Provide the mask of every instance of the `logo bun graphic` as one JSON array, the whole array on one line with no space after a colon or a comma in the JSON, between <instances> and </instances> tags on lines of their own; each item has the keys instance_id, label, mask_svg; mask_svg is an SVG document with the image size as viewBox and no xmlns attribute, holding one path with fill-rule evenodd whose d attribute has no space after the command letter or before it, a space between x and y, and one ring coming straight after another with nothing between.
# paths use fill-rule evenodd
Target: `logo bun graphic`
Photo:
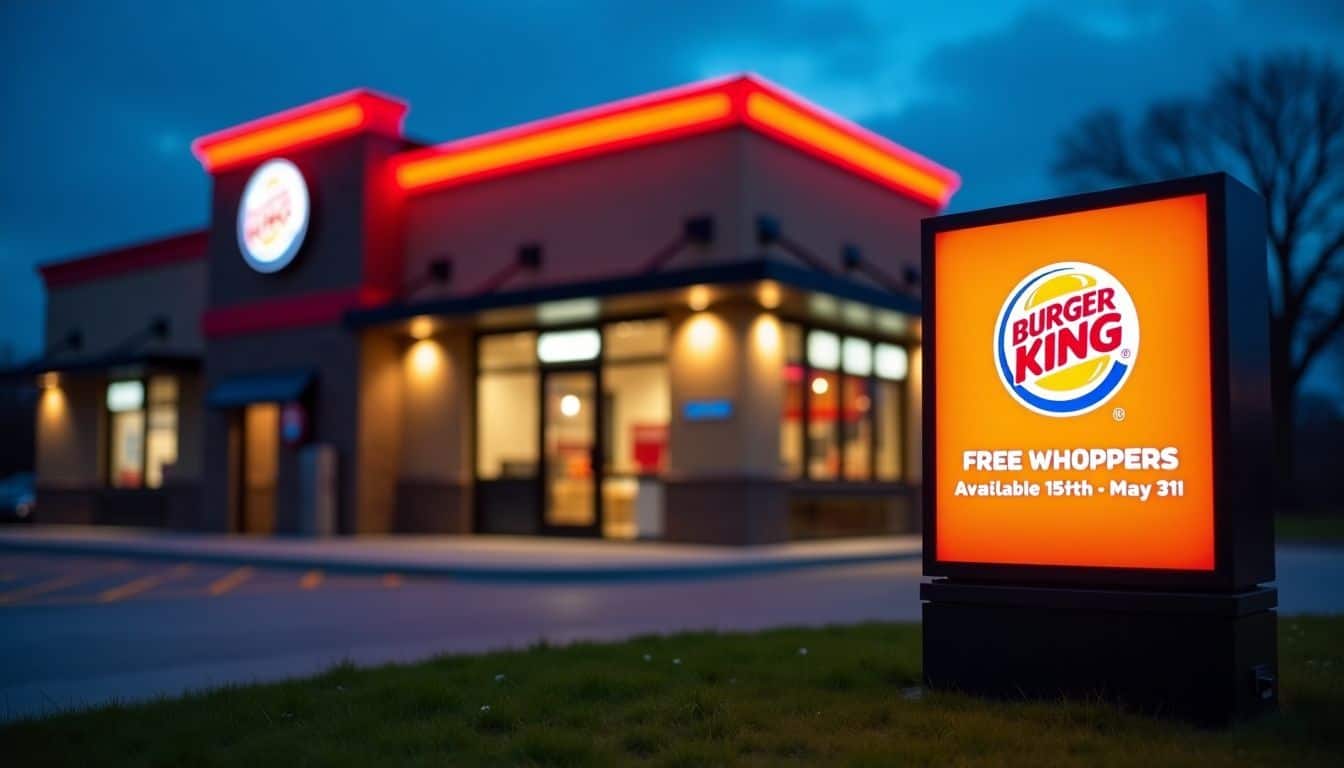
<instances>
[{"instance_id":1,"label":"logo bun graphic","mask_svg":"<svg viewBox=\"0 0 1344 768\"><path fill-rule=\"evenodd\" d=\"M1125 286L1105 269L1083 262L1059 262L1040 268L1026 277L1011 291L998 316L994 343L997 372L1011 397L1033 412L1055 418L1083 415L1103 405L1123 387L1137 359L1140 331L1137 311Z\"/></svg>"}]
</instances>

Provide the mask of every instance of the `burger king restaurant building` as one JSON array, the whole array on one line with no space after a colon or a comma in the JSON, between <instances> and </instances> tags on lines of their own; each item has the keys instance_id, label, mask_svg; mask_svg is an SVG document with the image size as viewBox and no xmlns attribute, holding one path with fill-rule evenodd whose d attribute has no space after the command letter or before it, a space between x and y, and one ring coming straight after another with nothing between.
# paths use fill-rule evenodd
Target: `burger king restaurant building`
<instances>
[{"instance_id":1,"label":"burger king restaurant building","mask_svg":"<svg viewBox=\"0 0 1344 768\"><path fill-rule=\"evenodd\" d=\"M591 536L737 544L917 530L920 471L919 221L943 208L959 182L952 172L753 76L698 83L444 144L419 143L402 134L405 103L367 90L349 92L201 137L193 148L213 186L208 225L200 231L45 265L47 352L11 374L37 380L37 521L148 525L221 532L322 535L409 532Z\"/></svg>"}]
</instances>

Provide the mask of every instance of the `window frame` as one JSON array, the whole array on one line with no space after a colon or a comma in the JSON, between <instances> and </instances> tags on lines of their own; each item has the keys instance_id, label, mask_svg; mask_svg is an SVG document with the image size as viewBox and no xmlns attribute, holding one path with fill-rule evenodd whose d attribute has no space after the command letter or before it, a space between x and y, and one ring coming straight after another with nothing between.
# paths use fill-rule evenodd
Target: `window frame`
<instances>
[{"instance_id":1,"label":"window frame","mask_svg":"<svg viewBox=\"0 0 1344 768\"><path fill-rule=\"evenodd\" d=\"M156 488L148 485L150 417L151 403L151 378L173 378L176 391L172 404L175 412L174 433L180 449L181 431L181 378L179 374L164 372L151 372L133 376L107 376L102 389L101 405L104 431L102 488L119 492L156 492L162 490L162 481ZM114 481L115 467L114 457L115 443L113 436L113 421L116 416L125 413L139 413L142 421L140 481L136 487L117 486ZM142 389L142 400L139 408L113 412L107 404L107 390L113 383L138 381Z\"/></svg>"},{"instance_id":2,"label":"window frame","mask_svg":"<svg viewBox=\"0 0 1344 768\"><path fill-rule=\"evenodd\" d=\"M903 379L890 379L878 376L876 370L876 346L881 343L903 348L908 360L912 355L912 341L907 338L883 337L855 331L841 326L801 319L793 316L778 315L780 322L797 326L802 338L802 356L798 362L802 367L801 396L801 472L788 476L791 481L830 485L893 484L909 484L910 463L908 454L909 420L908 415L910 370ZM879 428L877 408L871 406L866 416L869 429L869 444L866 479L846 479L845 430L843 413L847 383L853 380L867 381L871 399L879 382L895 383L897 394L895 408L899 417L896 434L899 446L896 479L882 479L878 478L877 435ZM811 381L815 370L833 373L837 380L837 412L834 438L839 462L835 479L812 477L811 465L812 455L810 434L811 418ZM814 369L808 357L808 335L815 330L837 335L842 357L835 370ZM867 377L844 372L843 347L846 338L861 339L870 345L873 364ZM785 355L784 366L792 363Z\"/></svg>"}]
</instances>

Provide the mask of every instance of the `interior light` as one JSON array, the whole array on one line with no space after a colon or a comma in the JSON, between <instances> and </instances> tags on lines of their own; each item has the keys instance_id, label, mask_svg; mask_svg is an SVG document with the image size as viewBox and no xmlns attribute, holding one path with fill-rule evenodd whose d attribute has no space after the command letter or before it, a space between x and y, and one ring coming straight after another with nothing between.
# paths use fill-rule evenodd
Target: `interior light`
<instances>
[{"instance_id":1,"label":"interior light","mask_svg":"<svg viewBox=\"0 0 1344 768\"><path fill-rule=\"evenodd\" d=\"M428 338L433 335L435 328L433 319L427 316L418 316L410 321L409 326L409 332L413 339L423 340Z\"/></svg>"},{"instance_id":2,"label":"interior light","mask_svg":"<svg viewBox=\"0 0 1344 768\"><path fill-rule=\"evenodd\" d=\"M560 401L560 410L563 415L567 417L573 417L579 414L581 409L581 401L578 396L571 394L565 394Z\"/></svg>"},{"instance_id":3,"label":"interior light","mask_svg":"<svg viewBox=\"0 0 1344 768\"><path fill-rule=\"evenodd\" d=\"M537 339L537 357L543 363L558 363L582 361L596 359L601 352L601 334L595 329L580 329L567 331L553 331L540 334Z\"/></svg>"},{"instance_id":4,"label":"interior light","mask_svg":"<svg viewBox=\"0 0 1344 768\"><path fill-rule=\"evenodd\" d=\"M858 376L870 376L873 368L872 351L872 346L867 340L851 337L846 337L843 342L842 353L842 368L846 373Z\"/></svg>"},{"instance_id":5,"label":"interior light","mask_svg":"<svg viewBox=\"0 0 1344 768\"><path fill-rule=\"evenodd\" d=\"M807 355L808 363L814 368L825 370L835 370L839 368L841 354L839 338L836 334L824 331L812 330L807 336Z\"/></svg>"},{"instance_id":6,"label":"interior light","mask_svg":"<svg viewBox=\"0 0 1344 768\"><path fill-rule=\"evenodd\" d=\"M908 353L904 347L888 344L877 344L875 351L875 362L874 367L877 377L893 380L904 380L908 374Z\"/></svg>"},{"instance_id":7,"label":"interior light","mask_svg":"<svg viewBox=\"0 0 1344 768\"><path fill-rule=\"evenodd\" d=\"M827 393L829 389L829 384L826 378L822 377L817 377L812 380L811 388L814 393L818 395L823 395Z\"/></svg>"},{"instance_id":8,"label":"interior light","mask_svg":"<svg viewBox=\"0 0 1344 768\"><path fill-rule=\"evenodd\" d=\"M142 408L144 403L144 389L143 382L136 380L111 382L108 386L106 396L107 409L111 412L121 412L138 410Z\"/></svg>"}]
</instances>

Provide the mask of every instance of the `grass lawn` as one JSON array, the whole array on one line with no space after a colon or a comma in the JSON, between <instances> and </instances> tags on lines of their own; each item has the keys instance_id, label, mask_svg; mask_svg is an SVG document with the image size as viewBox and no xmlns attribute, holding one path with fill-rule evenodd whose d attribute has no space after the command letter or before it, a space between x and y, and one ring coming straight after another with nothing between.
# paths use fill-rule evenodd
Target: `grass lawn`
<instances>
[{"instance_id":1,"label":"grass lawn","mask_svg":"<svg viewBox=\"0 0 1344 768\"><path fill-rule=\"evenodd\" d=\"M1319 516L1308 516L1298 515L1292 516L1278 515L1275 520L1277 540L1282 542L1301 543L1336 544L1344 545L1344 513Z\"/></svg>"},{"instance_id":2,"label":"grass lawn","mask_svg":"<svg viewBox=\"0 0 1344 768\"><path fill-rule=\"evenodd\" d=\"M957 765L961 764L1198 766L1341 765L1344 758L1344 618L1292 618L1280 622L1283 712L1228 732L1211 732L1130 715L1099 703L992 703L951 694L919 694L919 626L897 625L773 631L752 635L688 634L611 644L550 647L365 670L341 667L313 679L225 690L179 700L90 711L20 723L0 730L0 752L6 765L304 766L309 765L698 765L735 764Z\"/></svg>"}]
</instances>

